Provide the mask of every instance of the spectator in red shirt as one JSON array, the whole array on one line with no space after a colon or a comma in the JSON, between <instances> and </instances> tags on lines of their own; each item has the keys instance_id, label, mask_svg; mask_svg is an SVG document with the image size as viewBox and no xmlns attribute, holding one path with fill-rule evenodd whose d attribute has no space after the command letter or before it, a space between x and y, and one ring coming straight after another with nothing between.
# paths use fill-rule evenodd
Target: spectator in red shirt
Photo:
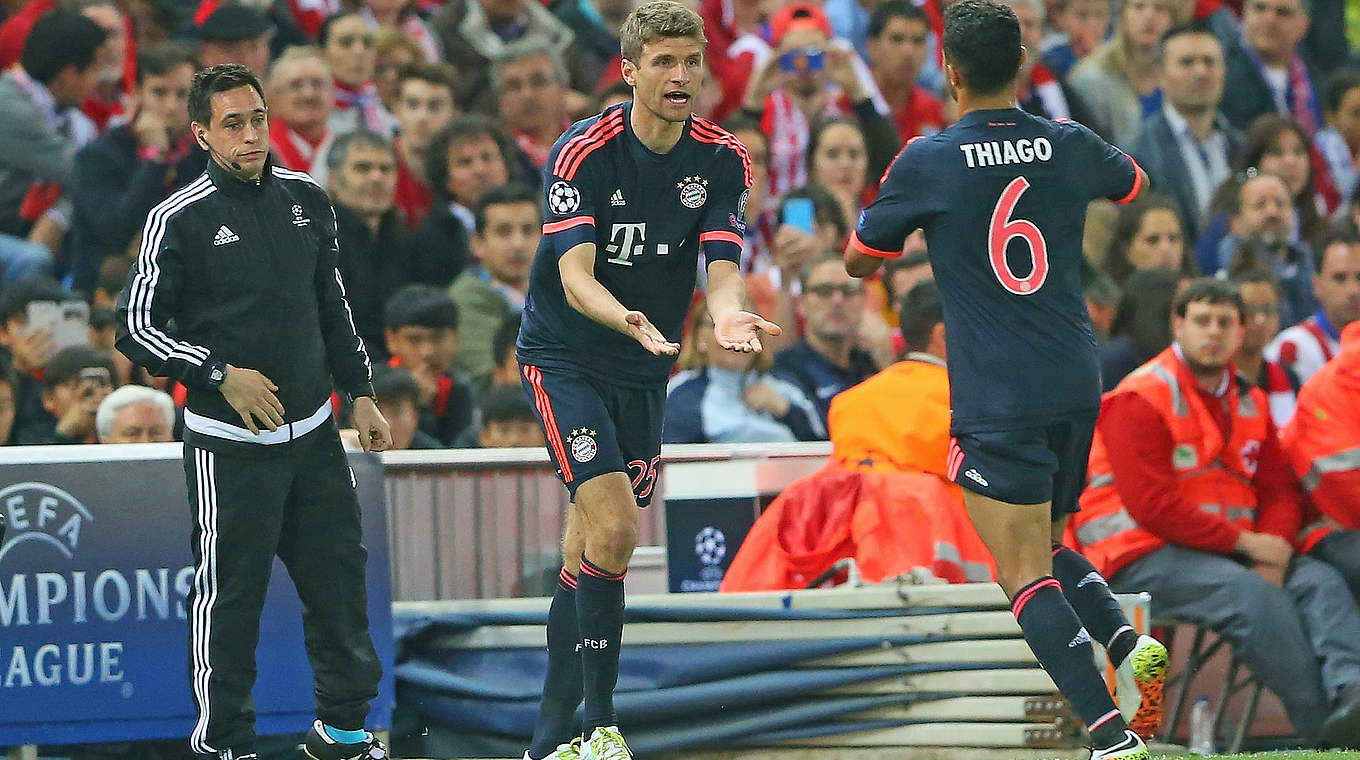
<instances>
[{"instance_id":1,"label":"spectator in red shirt","mask_svg":"<svg viewBox=\"0 0 1360 760\"><path fill-rule=\"evenodd\" d=\"M905 0L889 0L878 7L870 18L867 47L870 57L869 63L876 82L891 111L893 121L903 142L917 135L929 135L945 127L946 123L940 99L916 83L928 53L929 19L921 8Z\"/></svg>"},{"instance_id":2,"label":"spectator in red shirt","mask_svg":"<svg viewBox=\"0 0 1360 760\"><path fill-rule=\"evenodd\" d=\"M396 205L407 227L415 227L430 210L433 202L427 179L426 155L431 138L446 126L460 112L455 102L456 71L445 63L416 63L404 67L399 74L398 95L395 113L400 132L394 143L398 160L397 168Z\"/></svg>"}]
</instances>

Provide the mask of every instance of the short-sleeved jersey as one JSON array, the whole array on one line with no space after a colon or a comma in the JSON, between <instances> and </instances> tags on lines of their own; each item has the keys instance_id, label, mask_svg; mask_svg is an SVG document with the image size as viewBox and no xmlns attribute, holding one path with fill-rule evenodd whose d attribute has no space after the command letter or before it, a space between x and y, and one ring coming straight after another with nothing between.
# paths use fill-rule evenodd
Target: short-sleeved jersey
<instances>
[{"instance_id":1,"label":"short-sleeved jersey","mask_svg":"<svg viewBox=\"0 0 1360 760\"><path fill-rule=\"evenodd\" d=\"M862 253L883 257L899 256L906 237L917 228L924 229L934 276L941 291L946 332L954 433L1025 427L1069 414L1097 413L1101 386L1094 334L1083 296L1081 274L1083 226L1088 202L1099 197L1124 202L1138 195L1140 179L1134 160L1071 120L1054 122L1014 109L972 111L944 131L909 142L885 175L877 198L862 214L850 245Z\"/></svg>"},{"instance_id":2,"label":"short-sleeved jersey","mask_svg":"<svg viewBox=\"0 0 1360 760\"><path fill-rule=\"evenodd\" d=\"M675 357L651 355L631 337L601 325L568 305L557 266L561 255L582 242L595 242L594 277L627 308L643 312L669 341L678 342L694 290L701 245L706 261L739 261L745 229L743 218L751 176L747 150L734 135L696 116L687 121L680 141L665 155L646 149L632 131L630 103L611 107L599 115L574 124L555 142L544 170L544 234L536 254L517 344L520 362L579 371L610 382L638 386L667 382Z\"/></svg>"}]
</instances>

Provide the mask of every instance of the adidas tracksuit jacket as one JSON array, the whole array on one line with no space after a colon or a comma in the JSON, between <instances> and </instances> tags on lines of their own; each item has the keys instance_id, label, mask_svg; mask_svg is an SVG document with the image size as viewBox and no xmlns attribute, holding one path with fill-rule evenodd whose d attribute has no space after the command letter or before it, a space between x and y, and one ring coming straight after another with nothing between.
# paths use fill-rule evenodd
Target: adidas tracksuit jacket
<instances>
[{"instance_id":1,"label":"adidas tracksuit jacket","mask_svg":"<svg viewBox=\"0 0 1360 760\"><path fill-rule=\"evenodd\" d=\"M195 753L243 755L254 750L254 710L251 699L259 621L274 555L284 560L303 603L306 647L314 672L318 718L341 729L362 728L381 670L368 632L364 568L366 559L354 486L331 414L332 380L351 396L372 395L368 357L351 321L338 269L335 217L326 194L307 175L267 164L259 182L242 182L211 160L205 173L155 207L146 219L140 251L119 301L118 349L154 374L168 376L187 386L184 462L194 526L192 539L196 573L188 603L190 626L190 680L199 716L189 740ZM277 385L287 424L253 436L213 383L228 364L260 371Z\"/></svg>"}]
</instances>

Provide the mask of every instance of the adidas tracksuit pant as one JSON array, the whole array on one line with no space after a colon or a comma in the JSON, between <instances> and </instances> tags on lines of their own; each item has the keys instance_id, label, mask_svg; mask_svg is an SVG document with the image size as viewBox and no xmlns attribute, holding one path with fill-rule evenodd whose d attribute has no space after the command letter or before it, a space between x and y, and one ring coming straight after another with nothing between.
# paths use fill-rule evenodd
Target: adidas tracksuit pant
<instances>
[{"instance_id":1,"label":"adidas tracksuit pant","mask_svg":"<svg viewBox=\"0 0 1360 760\"><path fill-rule=\"evenodd\" d=\"M313 670L317 717L340 729L362 729L382 671L368 630L365 577L366 550L362 547L360 513L353 480L333 421L301 437L282 445L204 448L185 442L184 463L194 524L192 538L195 573L187 604L190 634L189 673L198 718L190 736L190 748L197 753L216 753L230 749L235 756L254 751L255 711L251 691L256 678L255 658L261 614L275 554L283 561L302 601L306 651Z\"/></svg>"}]
</instances>

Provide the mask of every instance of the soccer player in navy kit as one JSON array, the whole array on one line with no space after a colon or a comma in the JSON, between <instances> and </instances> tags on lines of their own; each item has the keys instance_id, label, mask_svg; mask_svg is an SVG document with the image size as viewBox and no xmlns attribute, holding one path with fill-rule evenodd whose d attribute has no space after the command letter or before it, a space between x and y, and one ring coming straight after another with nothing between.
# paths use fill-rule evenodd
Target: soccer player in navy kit
<instances>
[{"instance_id":1,"label":"soccer player in navy kit","mask_svg":"<svg viewBox=\"0 0 1360 760\"><path fill-rule=\"evenodd\" d=\"M538 725L526 758L625 760L632 756L619 732L611 695L617 680L623 609L623 578L636 543L639 507L650 503L659 459L665 385L679 349L680 331L694 291L700 253L706 261L706 293L718 343L727 351L760 352L759 332L778 335L779 327L742 308L746 292L737 266L743 242L745 203L752 179L746 148L731 134L692 114L693 101L703 81L705 37L701 17L678 3L665 1L645 3L630 14L620 31L623 77L634 90L633 100L571 126L555 143L544 171L545 218L517 343L523 383L544 429L550 453L573 500L563 542L564 566L548 617L549 661ZM584 696L585 741L575 738L573 712Z\"/></svg>"},{"instance_id":2,"label":"soccer player in navy kit","mask_svg":"<svg viewBox=\"0 0 1360 760\"><path fill-rule=\"evenodd\" d=\"M1087 202L1103 197L1124 203L1136 197L1148 178L1132 159L1075 122L1050 122L1017 109L1015 79L1026 55L1014 11L992 0L959 0L946 10L943 42L948 83L959 105L960 121L934 136L911 140L885 175L878 197L864 212L844 254L848 273L861 277L874 273L884 258L899 256L908 233L924 228L934 275L942 292L951 387L953 445L948 463L950 476L962 487L971 520L996 559L998 577L1031 649L1091 731L1093 759L1149 757L1141 738L1127 727L1145 701L1157 720L1167 652L1160 642L1132 631L1104 581L1085 558L1059 544L1068 514L1077 510L1100 401L1100 383L1093 331L1084 303L1080 278L1082 235ZM1108 648L1119 673L1121 710L1115 706L1093 661L1092 635Z\"/></svg>"}]
</instances>

